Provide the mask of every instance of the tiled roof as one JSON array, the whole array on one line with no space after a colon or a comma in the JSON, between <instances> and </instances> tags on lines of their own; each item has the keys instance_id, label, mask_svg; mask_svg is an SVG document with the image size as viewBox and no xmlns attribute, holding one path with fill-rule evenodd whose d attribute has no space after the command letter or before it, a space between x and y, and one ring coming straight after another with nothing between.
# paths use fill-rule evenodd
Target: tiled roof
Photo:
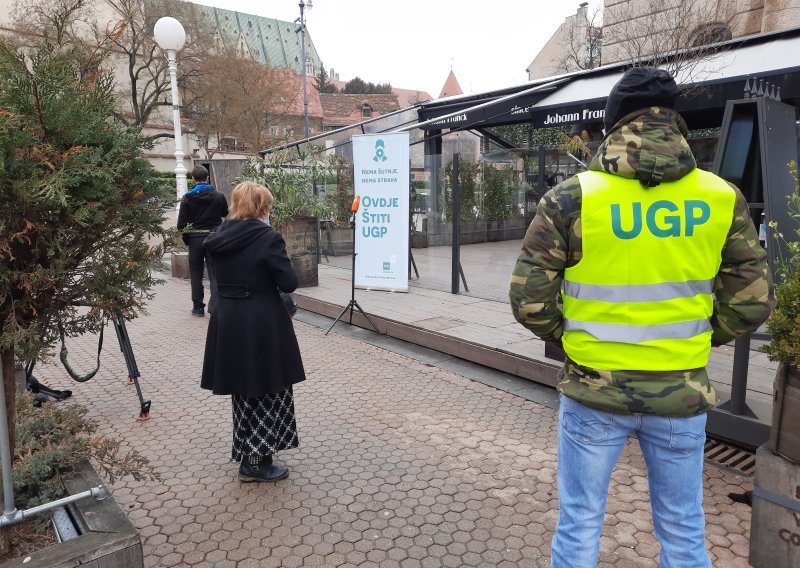
<instances>
[{"instance_id":1,"label":"tiled roof","mask_svg":"<svg viewBox=\"0 0 800 568\"><path fill-rule=\"evenodd\" d=\"M401 108L406 108L418 103L431 101L434 98L426 92L417 90L392 88L393 93L397 95Z\"/></svg>"},{"instance_id":2,"label":"tiled roof","mask_svg":"<svg viewBox=\"0 0 800 568\"><path fill-rule=\"evenodd\" d=\"M250 57L263 64L272 67L287 67L302 75L303 69L300 36L295 32L296 24L279 20L218 8L195 4L196 11L207 16L218 29L220 38L228 49L237 49L242 39ZM311 38L309 29L306 33L306 54L313 62L315 71L321 68L321 61Z\"/></svg>"},{"instance_id":3,"label":"tiled roof","mask_svg":"<svg viewBox=\"0 0 800 568\"><path fill-rule=\"evenodd\" d=\"M326 126L344 126L358 123L368 118L363 115L364 105L369 105L372 111L372 117L383 115L400 109L397 94L353 94L331 93L318 93L324 116L324 122Z\"/></svg>"},{"instance_id":4,"label":"tiled roof","mask_svg":"<svg viewBox=\"0 0 800 568\"><path fill-rule=\"evenodd\" d=\"M281 111L287 115L298 116L304 116L303 97L303 77L289 69L279 69L278 71L282 77L281 82L286 88L287 92L296 93L296 96L290 101L290 104ZM323 108L320 101L320 95L314 86L312 78L307 78L307 87L308 113L310 117L314 117L323 118Z\"/></svg>"}]
</instances>

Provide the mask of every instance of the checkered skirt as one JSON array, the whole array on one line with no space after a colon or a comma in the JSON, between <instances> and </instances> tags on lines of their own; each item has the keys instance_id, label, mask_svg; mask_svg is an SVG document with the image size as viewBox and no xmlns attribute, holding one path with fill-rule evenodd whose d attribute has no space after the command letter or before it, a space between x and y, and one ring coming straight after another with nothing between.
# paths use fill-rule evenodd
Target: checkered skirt
<instances>
[{"instance_id":1,"label":"checkered skirt","mask_svg":"<svg viewBox=\"0 0 800 568\"><path fill-rule=\"evenodd\" d=\"M295 419L292 387L290 386L280 392L252 398L240 395L232 395L233 421L233 433L232 460L239 462L245 457L260 458L270 456L279 451L298 447L299 443Z\"/></svg>"}]
</instances>

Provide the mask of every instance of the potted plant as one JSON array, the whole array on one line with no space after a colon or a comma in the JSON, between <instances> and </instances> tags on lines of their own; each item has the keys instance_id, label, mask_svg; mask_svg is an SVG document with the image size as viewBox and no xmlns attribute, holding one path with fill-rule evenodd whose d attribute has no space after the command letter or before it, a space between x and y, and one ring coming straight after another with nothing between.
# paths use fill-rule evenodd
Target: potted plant
<instances>
[{"instance_id":1,"label":"potted plant","mask_svg":"<svg viewBox=\"0 0 800 568\"><path fill-rule=\"evenodd\" d=\"M770 343L761 348L767 353L770 360L779 362L775 383L775 396L770 444L770 450L800 465L800 397L800 187L796 161L789 164L795 186L793 193L789 195L788 206L791 218L795 221L795 227L781 228L771 224L775 238L784 241L787 258L781 259L777 268L776 283L776 306L767 323L767 329L771 336Z\"/></svg>"},{"instance_id":2,"label":"potted plant","mask_svg":"<svg viewBox=\"0 0 800 568\"><path fill-rule=\"evenodd\" d=\"M250 159L244 166L240 180L251 180L268 187L274 196L274 202L270 220L271 224L281 232L286 242L287 250L298 276L300 287L316 286L318 281L319 235L319 220L329 218L333 210L333 205L318 195L315 190L316 183L335 172L336 157L326 155L322 147L309 144L304 151L277 150L266 154L263 158Z\"/></svg>"}]
</instances>

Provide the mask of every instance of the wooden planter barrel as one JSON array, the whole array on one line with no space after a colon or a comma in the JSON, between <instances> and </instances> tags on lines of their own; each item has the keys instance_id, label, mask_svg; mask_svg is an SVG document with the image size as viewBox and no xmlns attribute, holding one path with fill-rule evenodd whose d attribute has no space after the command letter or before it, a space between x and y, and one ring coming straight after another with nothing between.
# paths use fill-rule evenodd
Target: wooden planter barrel
<instances>
[{"instance_id":1,"label":"wooden planter barrel","mask_svg":"<svg viewBox=\"0 0 800 568\"><path fill-rule=\"evenodd\" d=\"M798 368L780 363L774 382L774 400L771 433L769 443L770 450L796 464L800 464L800 372Z\"/></svg>"},{"instance_id":2,"label":"wooden planter barrel","mask_svg":"<svg viewBox=\"0 0 800 568\"><path fill-rule=\"evenodd\" d=\"M757 449L752 508L749 561L754 568L797 568L800 564L800 465L773 453L766 444Z\"/></svg>"},{"instance_id":3,"label":"wooden planter barrel","mask_svg":"<svg viewBox=\"0 0 800 568\"><path fill-rule=\"evenodd\" d=\"M317 217L298 217L282 225L279 229L285 241L287 251L299 280L299 287L309 287L318 285L318 253L319 241L317 221Z\"/></svg>"}]
</instances>

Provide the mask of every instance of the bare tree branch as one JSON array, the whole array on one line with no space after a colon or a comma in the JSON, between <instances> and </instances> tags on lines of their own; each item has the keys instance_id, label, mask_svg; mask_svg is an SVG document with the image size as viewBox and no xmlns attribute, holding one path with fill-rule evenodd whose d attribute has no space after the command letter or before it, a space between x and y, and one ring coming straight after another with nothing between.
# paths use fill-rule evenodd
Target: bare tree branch
<instances>
[{"instance_id":1,"label":"bare tree branch","mask_svg":"<svg viewBox=\"0 0 800 568\"><path fill-rule=\"evenodd\" d=\"M602 10L600 6L595 7L590 13L586 6L581 6L576 14L566 19L562 28L563 34L562 40L563 44L563 51L561 55L555 62L556 70L565 73L586 69L591 69L602 65Z\"/></svg>"},{"instance_id":2,"label":"bare tree branch","mask_svg":"<svg viewBox=\"0 0 800 568\"><path fill-rule=\"evenodd\" d=\"M224 148L226 139L233 138L243 140L246 148L259 150L266 147L271 137L276 141L281 135L270 134L271 129L283 123L283 119L295 103L299 92L296 81L297 76L290 70L265 67L254 60L242 58L231 52L206 58L205 78L192 83L198 98L192 109L191 115L198 137L205 141L204 148L207 158Z\"/></svg>"},{"instance_id":3,"label":"bare tree branch","mask_svg":"<svg viewBox=\"0 0 800 568\"><path fill-rule=\"evenodd\" d=\"M632 66L647 65L665 68L683 84L699 82L707 78L701 69L709 70L708 61L726 49L718 43L731 38L730 31L723 22L714 22L708 13L708 3L700 0L640 0L636 2L625 2L609 7L604 16L605 62L626 62Z\"/></svg>"},{"instance_id":4,"label":"bare tree branch","mask_svg":"<svg viewBox=\"0 0 800 568\"><path fill-rule=\"evenodd\" d=\"M152 38L152 27L160 15L168 15L178 18L185 26L187 33L187 43L179 53L178 82L183 92L183 108L189 108L194 103L195 91L189 86L195 79L204 76L204 59L211 50L214 36L212 23L190 3L177 0L162 0L147 2L138 0L17 0L15 26L32 46L43 39L74 53L74 58L81 60L83 72L87 77L97 73L102 65L123 64L126 80L118 82L118 104L115 116L125 124L145 126L159 109L165 106L163 102L171 88L164 56Z\"/></svg>"}]
</instances>

